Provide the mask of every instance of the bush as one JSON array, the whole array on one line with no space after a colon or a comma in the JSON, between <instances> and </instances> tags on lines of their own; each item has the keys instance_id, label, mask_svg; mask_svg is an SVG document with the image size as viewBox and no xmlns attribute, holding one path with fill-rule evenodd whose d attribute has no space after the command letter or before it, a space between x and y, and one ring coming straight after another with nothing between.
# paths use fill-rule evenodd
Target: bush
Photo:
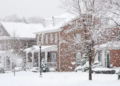
<instances>
[{"instance_id":1,"label":"bush","mask_svg":"<svg viewBox=\"0 0 120 86\"><path fill-rule=\"evenodd\" d=\"M43 68L43 72L49 72L49 68L48 67L44 67L46 68Z\"/></svg>"},{"instance_id":2,"label":"bush","mask_svg":"<svg viewBox=\"0 0 120 86\"><path fill-rule=\"evenodd\" d=\"M5 73L4 69L2 68L0 68L0 73Z\"/></svg>"}]
</instances>

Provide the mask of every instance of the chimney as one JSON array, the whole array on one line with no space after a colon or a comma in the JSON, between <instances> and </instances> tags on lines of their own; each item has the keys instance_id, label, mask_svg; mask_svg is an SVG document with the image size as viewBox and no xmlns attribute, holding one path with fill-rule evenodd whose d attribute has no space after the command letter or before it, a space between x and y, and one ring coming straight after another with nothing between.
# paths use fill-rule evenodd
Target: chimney
<instances>
[{"instance_id":1,"label":"chimney","mask_svg":"<svg viewBox=\"0 0 120 86\"><path fill-rule=\"evenodd\" d=\"M51 25L53 21L52 18L45 18L44 21L44 27L46 27L50 25L50 23Z\"/></svg>"}]
</instances>

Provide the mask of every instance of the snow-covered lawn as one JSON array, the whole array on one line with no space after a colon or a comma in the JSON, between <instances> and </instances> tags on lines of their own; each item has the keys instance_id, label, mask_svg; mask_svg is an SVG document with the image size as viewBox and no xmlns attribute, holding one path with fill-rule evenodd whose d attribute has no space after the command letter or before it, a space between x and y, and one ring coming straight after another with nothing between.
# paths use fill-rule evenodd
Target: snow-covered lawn
<instances>
[{"instance_id":1,"label":"snow-covered lawn","mask_svg":"<svg viewBox=\"0 0 120 86\"><path fill-rule=\"evenodd\" d=\"M14 76L12 72L4 73L5 74L0 74L0 86L120 86L120 80L117 80L117 75L115 74L93 74L93 80L91 81L88 80L88 73L74 72L64 72L58 73L60 72L55 72L43 73L43 76L41 77L39 77L39 73L28 72L22 71L20 72L16 72L16 76Z\"/></svg>"}]
</instances>

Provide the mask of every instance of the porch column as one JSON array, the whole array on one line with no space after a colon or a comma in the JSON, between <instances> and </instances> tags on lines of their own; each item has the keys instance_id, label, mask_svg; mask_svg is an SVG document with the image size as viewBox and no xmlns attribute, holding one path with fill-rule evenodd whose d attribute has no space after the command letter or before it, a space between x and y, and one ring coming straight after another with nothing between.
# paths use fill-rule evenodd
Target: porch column
<instances>
[{"instance_id":1,"label":"porch column","mask_svg":"<svg viewBox=\"0 0 120 86\"><path fill-rule=\"evenodd\" d=\"M10 70L12 70L12 58L10 56Z\"/></svg>"},{"instance_id":2,"label":"porch column","mask_svg":"<svg viewBox=\"0 0 120 86\"><path fill-rule=\"evenodd\" d=\"M32 50L32 67L34 67L34 52Z\"/></svg>"},{"instance_id":3,"label":"porch column","mask_svg":"<svg viewBox=\"0 0 120 86\"><path fill-rule=\"evenodd\" d=\"M26 67L27 69L28 61L28 52L26 50Z\"/></svg>"},{"instance_id":4,"label":"porch column","mask_svg":"<svg viewBox=\"0 0 120 86\"><path fill-rule=\"evenodd\" d=\"M104 68L105 66L105 50L102 50L102 53L101 62Z\"/></svg>"}]
</instances>

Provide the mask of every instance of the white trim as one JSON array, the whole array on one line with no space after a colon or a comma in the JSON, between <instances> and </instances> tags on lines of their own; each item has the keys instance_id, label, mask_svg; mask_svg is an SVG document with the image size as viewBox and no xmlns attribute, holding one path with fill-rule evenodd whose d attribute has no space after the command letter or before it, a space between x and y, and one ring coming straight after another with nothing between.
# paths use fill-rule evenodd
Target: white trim
<instances>
[{"instance_id":1,"label":"white trim","mask_svg":"<svg viewBox=\"0 0 120 86\"><path fill-rule=\"evenodd\" d=\"M34 33L35 34L47 33L56 32L62 31L62 29L60 28L57 29L47 30Z\"/></svg>"},{"instance_id":2,"label":"white trim","mask_svg":"<svg viewBox=\"0 0 120 86\"><path fill-rule=\"evenodd\" d=\"M41 51L43 52L48 51L46 52L51 51L57 51L57 45L50 45L48 46L41 46ZM40 50L39 46L33 46L29 48L27 48L23 51L28 52L39 52L39 48Z\"/></svg>"}]
</instances>

